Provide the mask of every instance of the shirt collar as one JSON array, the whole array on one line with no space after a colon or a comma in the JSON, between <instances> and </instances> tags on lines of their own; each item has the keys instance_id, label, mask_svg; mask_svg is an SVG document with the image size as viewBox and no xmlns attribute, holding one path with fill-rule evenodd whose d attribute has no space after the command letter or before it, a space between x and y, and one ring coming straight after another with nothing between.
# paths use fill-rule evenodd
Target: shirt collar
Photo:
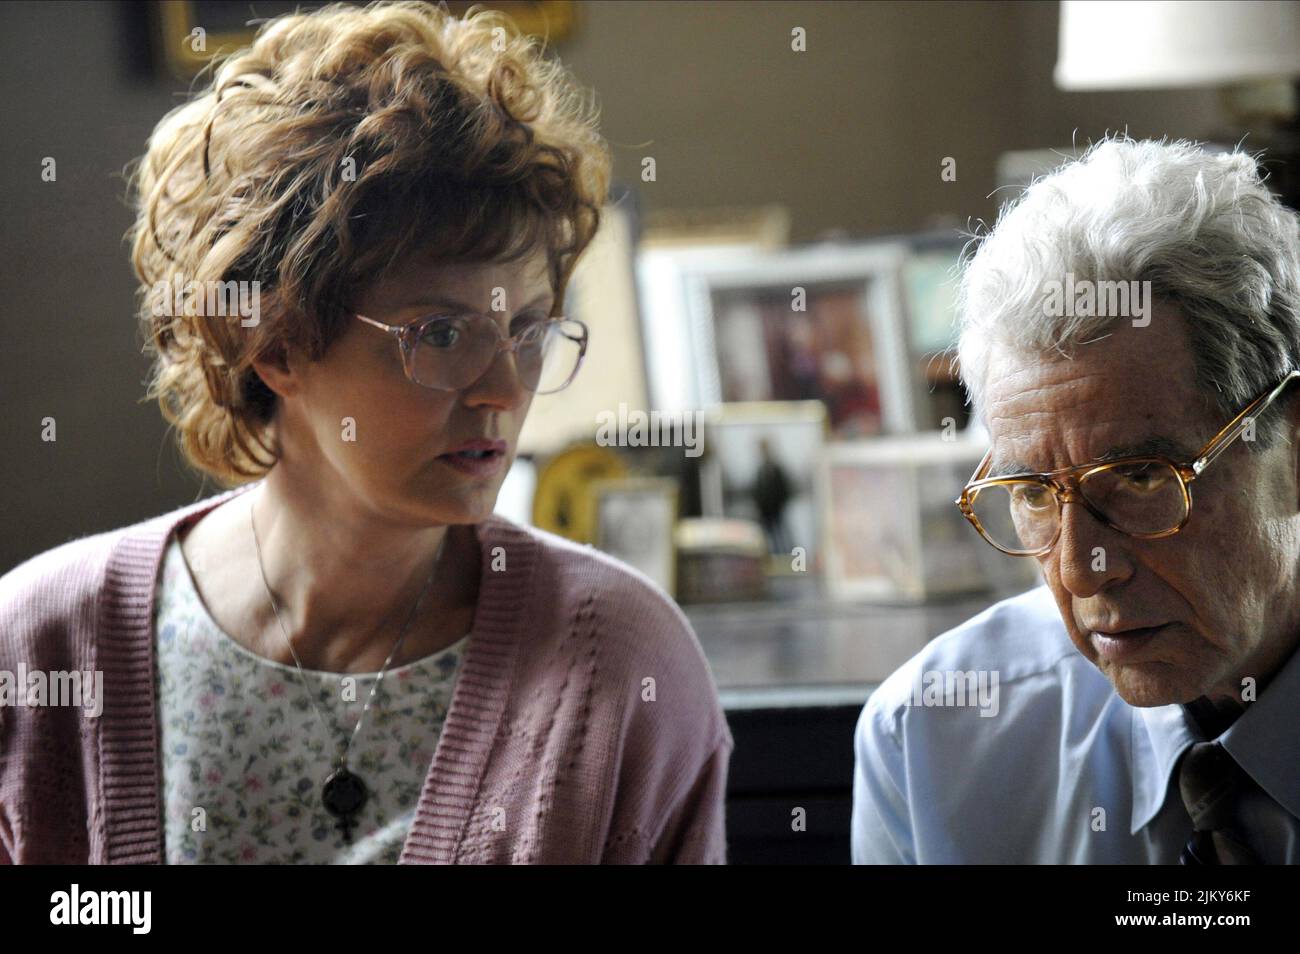
<instances>
[{"instance_id":1,"label":"shirt collar","mask_svg":"<svg viewBox=\"0 0 1300 954\"><path fill-rule=\"evenodd\" d=\"M1173 770L1182 752L1197 740L1192 723L1180 704L1155 707L1138 708L1139 718L1133 719L1132 808L1131 833L1135 834L1146 825L1159 813L1166 799Z\"/></svg>"},{"instance_id":2,"label":"shirt collar","mask_svg":"<svg viewBox=\"0 0 1300 954\"><path fill-rule=\"evenodd\" d=\"M1300 748L1300 720L1296 717L1300 708L1300 650L1293 650L1290 657L1255 702L1248 704L1246 711L1221 737L1223 747L1264 791L1295 817L1300 818L1300 761L1296 755Z\"/></svg>"},{"instance_id":3,"label":"shirt collar","mask_svg":"<svg viewBox=\"0 0 1300 954\"><path fill-rule=\"evenodd\" d=\"M1300 818L1300 762L1293 753L1300 750L1300 721L1294 716L1300 705L1300 651L1295 651L1263 692L1219 738L1224 748L1262 789L1292 815ZM1202 738L1182 705L1139 708L1140 719L1133 720L1133 808L1131 831L1134 835L1159 813L1167 800L1172 773L1184 749Z\"/></svg>"}]
</instances>

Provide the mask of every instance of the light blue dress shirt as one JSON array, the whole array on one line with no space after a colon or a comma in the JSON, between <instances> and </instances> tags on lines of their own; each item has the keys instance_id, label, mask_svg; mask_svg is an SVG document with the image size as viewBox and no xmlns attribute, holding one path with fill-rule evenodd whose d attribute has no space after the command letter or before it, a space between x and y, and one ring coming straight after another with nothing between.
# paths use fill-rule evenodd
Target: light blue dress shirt
<instances>
[{"instance_id":1,"label":"light blue dress shirt","mask_svg":"<svg viewBox=\"0 0 1300 954\"><path fill-rule=\"evenodd\" d=\"M856 726L852 853L854 863L1176 863L1192 827L1173 772L1184 749L1203 738L1182 705L1136 708L1122 701L1109 681L1072 644L1048 588L1043 586L995 605L933 641L880 685L867 702ZM1263 791L1246 797L1239 810L1243 841L1266 863L1300 862L1300 655L1297 651L1219 740Z\"/></svg>"}]
</instances>

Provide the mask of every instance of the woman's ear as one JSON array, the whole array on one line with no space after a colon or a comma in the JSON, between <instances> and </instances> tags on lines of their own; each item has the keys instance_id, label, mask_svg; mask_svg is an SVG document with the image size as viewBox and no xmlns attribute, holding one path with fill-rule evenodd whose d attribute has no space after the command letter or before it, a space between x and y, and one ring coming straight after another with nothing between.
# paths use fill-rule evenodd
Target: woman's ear
<instances>
[{"instance_id":1,"label":"woman's ear","mask_svg":"<svg viewBox=\"0 0 1300 954\"><path fill-rule=\"evenodd\" d=\"M292 396L297 393L301 385L300 378L296 370L297 362L292 359L285 347L277 346L251 361L252 367L267 387L282 399Z\"/></svg>"}]
</instances>

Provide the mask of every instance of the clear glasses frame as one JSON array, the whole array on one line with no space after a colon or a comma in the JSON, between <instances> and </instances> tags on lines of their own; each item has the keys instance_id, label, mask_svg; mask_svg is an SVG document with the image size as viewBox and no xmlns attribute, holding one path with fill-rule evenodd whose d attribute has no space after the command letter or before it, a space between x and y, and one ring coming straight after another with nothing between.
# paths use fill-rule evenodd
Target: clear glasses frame
<instances>
[{"instance_id":1,"label":"clear glasses frame","mask_svg":"<svg viewBox=\"0 0 1300 954\"><path fill-rule=\"evenodd\" d=\"M1257 397L1214 436L1191 461L1178 462L1159 454L1124 457L1103 462L1078 465L1047 473L1016 474L990 478L984 476L991 465L992 448L986 453L955 503L983 539L1000 551L1013 556L1040 556L1050 552L1059 538L1061 526L1060 518L1065 503L1077 502L1105 526L1138 539L1159 539L1177 534L1190 518L1192 499L1189 485L1246 430L1254 418L1263 413L1292 381L1300 377L1300 371L1292 371L1277 384ZM1079 483L1097 472L1144 463L1167 465L1179 478L1183 500L1183 517L1177 525L1169 529L1150 533L1134 533L1117 526L1094 506L1080 491ZM1034 550L1014 550L998 544L985 531L973 509L973 496L982 488L1034 480L1053 492L1057 511L1057 528L1050 542Z\"/></svg>"},{"instance_id":2,"label":"clear glasses frame","mask_svg":"<svg viewBox=\"0 0 1300 954\"><path fill-rule=\"evenodd\" d=\"M563 316L554 316L532 323L516 335L506 336L491 316L473 313L433 314L405 324L393 325L354 312L354 317L363 322L383 330L397 339L406 376L415 384L435 390L459 390L475 380L490 367L497 355L504 351L517 356L519 349L545 334L565 334L561 324L574 325L581 329L579 336L564 335L578 345L579 353L573 368L562 384L543 391L536 391L520 378L526 389L536 394L552 394L564 389L573 381L584 361L588 343L588 329L583 321ZM446 387L427 384L418 380L415 375L415 357L419 343L432 326L455 319L485 319L497 335L495 350L487 363L475 374L471 374L464 385Z\"/></svg>"}]
</instances>

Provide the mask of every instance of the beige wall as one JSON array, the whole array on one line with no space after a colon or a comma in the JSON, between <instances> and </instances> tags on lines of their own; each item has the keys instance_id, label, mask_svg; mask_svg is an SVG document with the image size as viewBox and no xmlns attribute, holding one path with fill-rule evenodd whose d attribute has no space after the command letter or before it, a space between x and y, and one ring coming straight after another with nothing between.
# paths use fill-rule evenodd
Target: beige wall
<instances>
[{"instance_id":1,"label":"beige wall","mask_svg":"<svg viewBox=\"0 0 1300 954\"><path fill-rule=\"evenodd\" d=\"M659 181L638 185L644 210L786 202L792 210L794 240L807 240L833 228L856 234L917 229L941 216L990 218L995 158L1004 150L1058 145L1127 125L1135 135L1205 135L1218 127L1211 94L1061 94L1049 86L1055 53L1056 5L980 2L858 3L614 2L580 3L578 33L556 50L599 95L621 178L636 182L642 155L656 157ZM176 100L180 85L130 71L139 46L130 3L0 3L0 84L4 105L1 254L0 469L0 571L67 539L131 522L194 498L204 488L178 466L155 408L137 403L145 370L132 316L133 283L121 238L131 219L121 202L121 166L141 149L154 121ZM59 183L40 183L39 160L50 154L59 160ZM40 442L40 420L47 415L58 420L58 442ZM808 31L808 52L790 51L790 30L799 25ZM957 182L940 181L940 159L957 158Z\"/></svg>"},{"instance_id":2,"label":"beige wall","mask_svg":"<svg viewBox=\"0 0 1300 954\"><path fill-rule=\"evenodd\" d=\"M991 193L996 159L1002 151L1068 144L1077 128L1079 142L1127 124L1134 135L1203 135L1217 127L1216 98L1211 92L1080 94L1055 91L1050 77L1056 54L1058 7L1054 2L1005 3L974 0L908 2L626 2L580 4L579 32L559 50L578 76L599 92L607 136L616 143L617 171L627 180L639 179L641 156L655 156L659 181L639 186L645 209L786 202L793 208L793 240L808 240L838 227L853 233L914 230L936 216L987 217L997 210ZM940 162L946 155L958 159L957 182L940 181ZM789 34L796 25L807 30L807 52L792 53Z\"/></svg>"}]
</instances>

